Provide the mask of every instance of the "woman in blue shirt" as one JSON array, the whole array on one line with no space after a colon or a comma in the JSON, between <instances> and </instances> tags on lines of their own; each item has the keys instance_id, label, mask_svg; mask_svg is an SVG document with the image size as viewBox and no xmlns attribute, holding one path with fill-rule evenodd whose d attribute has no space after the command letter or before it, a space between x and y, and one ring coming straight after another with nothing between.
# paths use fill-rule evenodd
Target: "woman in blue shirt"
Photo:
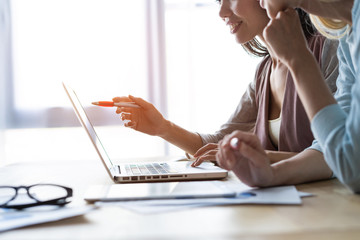
<instances>
[{"instance_id":1,"label":"woman in blue shirt","mask_svg":"<svg viewBox=\"0 0 360 240\"><path fill-rule=\"evenodd\" d=\"M360 192L360 31L360 0L261 0L261 4L267 11L268 15L272 19L264 30L264 37L269 44L270 51L289 67L298 92L310 120L313 133L317 141L311 148L321 151L325 157L325 161L339 180L354 192ZM295 178L306 173L306 168L302 168L302 171L291 171L297 165L307 162L309 171L313 164L305 158L294 157L285 162L286 167L281 167L277 164L270 164L256 136L244 132L236 131L224 138L220 145L220 150L217 155L217 160L220 166L233 171L243 182L253 186L269 186L284 183L284 178ZM334 98L326 87L321 73L316 65L313 57L309 52L301 35L300 25L296 17L295 6L322 17L315 17L313 23L321 27L326 35L333 36L337 34L341 37L338 51L339 67L339 76L337 82L338 90Z\"/></svg>"}]
</instances>

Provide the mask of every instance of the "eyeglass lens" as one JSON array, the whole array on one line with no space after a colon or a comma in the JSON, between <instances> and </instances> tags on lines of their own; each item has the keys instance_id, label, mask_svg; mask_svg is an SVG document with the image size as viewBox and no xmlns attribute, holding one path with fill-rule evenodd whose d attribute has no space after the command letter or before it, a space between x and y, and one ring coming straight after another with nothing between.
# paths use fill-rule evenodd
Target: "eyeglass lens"
<instances>
[{"instance_id":1,"label":"eyeglass lens","mask_svg":"<svg viewBox=\"0 0 360 240\"><path fill-rule=\"evenodd\" d=\"M15 189L11 188L0 187L0 205L2 205L6 203L12 199L16 193Z\"/></svg>"},{"instance_id":2,"label":"eyeglass lens","mask_svg":"<svg viewBox=\"0 0 360 240\"><path fill-rule=\"evenodd\" d=\"M66 197L67 195L66 189L63 188L63 187L51 185L33 185L29 190L29 194L34 198L39 201L46 201L55 199L60 198Z\"/></svg>"}]
</instances>

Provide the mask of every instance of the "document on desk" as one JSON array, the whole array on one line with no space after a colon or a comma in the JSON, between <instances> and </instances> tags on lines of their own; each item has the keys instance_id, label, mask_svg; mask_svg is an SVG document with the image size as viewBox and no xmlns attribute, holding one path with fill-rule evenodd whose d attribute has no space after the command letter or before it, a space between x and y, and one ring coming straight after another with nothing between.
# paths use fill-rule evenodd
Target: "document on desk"
<instances>
[{"instance_id":1,"label":"document on desk","mask_svg":"<svg viewBox=\"0 0 360 240\"><path fill-rule=\"evenodd\" d=\"M50 210L41 210L36 207L34 208L20 211L0 208L0 232L32 225L50 222L58 221L64 219L73 217L83 215L94 209L96 207L92 206L85 205L83 206L67 206Z\"/></svg>"},{"instance_id":2,"label":"document on desk","mask_svg":"<svg viewBox=\"0 0 360 240\"><path fill-rule=\"evenodd\" d=\"M227 187L231 188L237 192L236 197L228 198L214 198L192 199L178 199L156 200L132 201L110 202L100 202L96 203L96 206L117 206L125 208L135 212L146 214L166 212L186 209L196 207L223 205L259 204L275 205L273 204L282 205L298 205L302 203L299 193L294 186L287 186L267 188L251 188L242 183L228 183Z\"/></svg>"}]
</instances>

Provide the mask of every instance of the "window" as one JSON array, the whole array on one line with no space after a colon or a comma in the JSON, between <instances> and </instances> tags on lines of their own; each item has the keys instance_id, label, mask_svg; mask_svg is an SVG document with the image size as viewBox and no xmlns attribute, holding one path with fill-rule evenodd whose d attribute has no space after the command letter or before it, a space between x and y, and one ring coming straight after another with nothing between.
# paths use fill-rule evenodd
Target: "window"
<instances>
[{"instance_id":1,"label":"window","mask_svg":"<svg viewBox=\"0 0 360 240\"><path fill-rule=\"evenodd\" d=\"M68 114L72 116L72 111L68 113L64 110L69 109L69 103L61 86L62 81L68 82L87 103L97 99L107 99L112 96L123 95L131 93L147 97L147 83L146 16L146 0L123 1L113 0L31 0L13 0L11 5L12 13L13 49L13 69L14 103L12 127L46 127L73 126L74 122L69 122L62 114ZM98 122L107 119L102 117Z\"/></svg>"},{"instance_id":2,"label":"window","mask_svg":"<svg viewBox=\"0 0 360 240\"><path fill-rule=\"evenodd\" d=\"M164 155L164 142L119 126L121 122L113 109L108 109L90 106L92 101L110 99L115 96L131 94L148 99L151 95L149 91L149 50L148 45L149 39L148 28L149 6L153 5L155 1L141 0L124 1L114 0L12 0L11 5L13 74L12 83L12 107L7 114L12 116L8 124L9 129L6 134L6 149L9 161L17 159L29 159L46 160L46 155L50 158L84 159L95 158L96 154L74 115L71 105L60 83L65 81L74 88L86 108L88 115L96 126L99 135L112 158L155 156ZM136 151L140 146L144 151ZM17 151L20 147L24 151Z\"/></svg>"},{"instance_id":3,"label":"window","mask_svg":"<svg viewBox=\"0 0 360 240\"><path fill-rule=\"evenodd\" d=\"M97 107L91 107L89 103L95 100L105 100L115 96L132 94L151 101L170 120L190 130L200 132L214 132L231 115L247 86L253 78L256 64L260 60L246 54L240 45L235 42L228 29L218 16L219 8L215 1L195 0L134 0L130 1L112 0L11 0L12 52L12 78L7 78L9 89L7 116L6 147L7 156L10 160L22 158L45 160L41 151L33 151L37 148L44 150L41 146L47 144L48 152L57 153L66 151L75 158L87 159L96 155L82 130L71 108L70 103L61 86L61 82L65 81L73 87L86 107L88 114L94 123L104 144L112 158L155 156L164 154L179 155L184 153L177 148L168 145L161 139L149 136L121 127L119 120L113 109L101 109ZM58 154L52 154L52 158L65 158ZM138 147L145 149L137 152ZM37 141L37 146L30 144Z\"/></svg>"}]
</instances>

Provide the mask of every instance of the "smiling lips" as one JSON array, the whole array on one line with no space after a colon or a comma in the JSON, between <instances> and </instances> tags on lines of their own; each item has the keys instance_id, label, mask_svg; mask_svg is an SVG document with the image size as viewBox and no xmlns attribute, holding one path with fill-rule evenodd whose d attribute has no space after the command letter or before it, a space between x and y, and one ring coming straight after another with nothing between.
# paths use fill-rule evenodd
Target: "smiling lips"
<instances>
[{"instance_id":1,"label":"smiling lips","mask_svg":"<svg viewBox=\"0 0 360 240\"><path fill-rule=\"evenodd\" d=\"M238 29L242 22L242 21L235 23L229 22L231 21L227 18L225 19L226 25L228 25L230 27L230 31L232 34L236 32L237 32Z\"/></svg>"},{"instance_id":2,"label":"smiling lips","mask_svg":"<svg viewBox=\"0 0 360 240\"><path fill-rule=\"evenodd\" d=\"M239 25L240 27L241 22L239 23L231 23L229 24L230 30L231 33L235 33L238 29Z\"/></svg>"}]
</instances>

